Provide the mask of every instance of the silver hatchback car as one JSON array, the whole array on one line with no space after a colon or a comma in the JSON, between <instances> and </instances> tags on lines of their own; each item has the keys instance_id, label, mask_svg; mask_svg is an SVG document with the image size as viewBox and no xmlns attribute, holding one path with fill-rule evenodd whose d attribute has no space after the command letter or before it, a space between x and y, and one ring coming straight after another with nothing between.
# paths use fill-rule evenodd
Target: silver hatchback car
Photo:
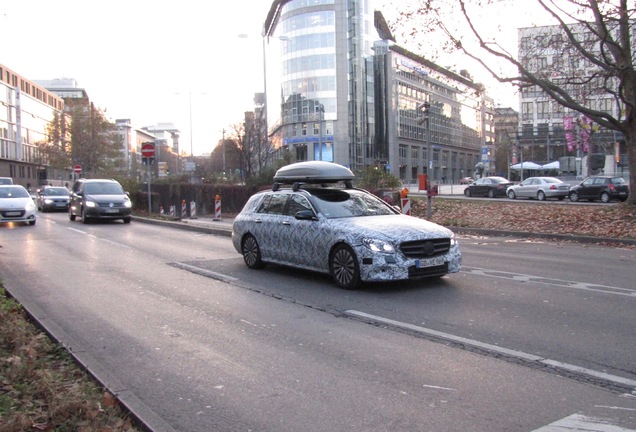
<instances>
[{"instance_id":1,"label":"silver hatchback car","mask_svg":"<svg viewBox=\"0 0 636 432\"><path fill-rule=\"evenodd\" d=\"M275 176L275 181L294 184L291 188L281 188L277 182L271 190L260 192L252 196L234 221L232 236L234 248L242 254L247 267L260 269L268 262L330 274L337 285L346 289L354 289L363 282L401 280L428 277L439 277L460 271L461 253L453 231L425 220L405 215L371 193L352 187L353 173L343 166L327 162L312 161L289 165L280 169Z\"/></svg>"}]
</instances>

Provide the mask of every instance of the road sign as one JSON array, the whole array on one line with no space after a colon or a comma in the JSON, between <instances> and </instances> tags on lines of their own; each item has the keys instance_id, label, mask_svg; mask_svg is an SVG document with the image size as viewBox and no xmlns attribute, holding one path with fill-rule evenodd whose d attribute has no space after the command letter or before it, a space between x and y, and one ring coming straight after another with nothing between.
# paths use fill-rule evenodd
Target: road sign
<instances>
[{"instance_id":1,"label":"road sign","mask_svg":"<svg viewBox=\"0 0 636 432\"><path fill-rule=\"evenodd\" d=\"M73 172L78 174L82 172L82 168L81 165L75 165L73 169L75 171Z\"/></svg>"},{"instance_id":2,"label":"road sign","mask_svg":"<svg viewBox=\"0 0 636 432\"><path fill-rule=\"evenodd\" d=\"M147 158L154 157L155 153L155 145L152 143L143 143L141 149L142 156Z\"/></svg>"}]
</instances>

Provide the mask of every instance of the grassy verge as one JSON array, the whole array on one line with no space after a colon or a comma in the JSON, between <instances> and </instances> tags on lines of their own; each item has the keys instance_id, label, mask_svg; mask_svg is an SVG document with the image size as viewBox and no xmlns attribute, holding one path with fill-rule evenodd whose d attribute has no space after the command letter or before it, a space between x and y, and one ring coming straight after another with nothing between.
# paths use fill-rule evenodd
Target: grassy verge
<instances>
[{"instance_id":1,"label":"grassy verge","mask_svg":"<svg viewBox=\"0 0 636 432\"><path fill-rule=\"evenodd\" d=\"M50 338L30 321L21 305L8 296L0 282L0 430L4 432L32 431L79 432L99 431L106 432L134 431L141 430L119 405L114 396L97 384L87 372L80 368L64 347L52 342Z\"/></svg>"}]
</instances>

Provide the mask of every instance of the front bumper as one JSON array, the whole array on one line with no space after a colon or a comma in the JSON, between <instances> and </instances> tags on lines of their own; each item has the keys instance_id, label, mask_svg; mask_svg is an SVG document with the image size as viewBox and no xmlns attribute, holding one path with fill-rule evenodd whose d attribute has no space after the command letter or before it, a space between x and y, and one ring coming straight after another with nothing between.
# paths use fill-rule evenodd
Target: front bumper
<instances>
[{"instance_id":1,"label":"front bumper","mask_svg":"<svg viewBox=\"0 0 636 432\"><path fill-rule=\"evenodd\" d=\"M360 266L361 280L366 282L381 281L391 281L443 276L448 273L455 273L460 271L462 258L459 246L455 243L446 254L427 259L408 259L400 254L380 254L380 253L360 255L363 251L357 251L361 257Z\"/></svg>"}]
</instances>

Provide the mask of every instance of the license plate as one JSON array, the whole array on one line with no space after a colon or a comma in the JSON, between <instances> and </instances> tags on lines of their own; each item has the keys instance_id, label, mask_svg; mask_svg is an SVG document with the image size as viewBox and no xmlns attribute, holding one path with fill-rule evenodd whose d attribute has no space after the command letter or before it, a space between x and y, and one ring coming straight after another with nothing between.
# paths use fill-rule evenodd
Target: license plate
<instances>
[{"instance_id":1,"label":"license plate","mask_svg":"<svg viewBox=\"0 0 636 432\"><path fill-rule=\"evenodd\" d=\"M419 259L415 260L416 266L417 268L421 268L435 266L443 265L445 261L443 256L439 256L441 257L436 257L428 259Z\"/></svg>"},{"instance_id":2,"label":"license plate","mask_svg":"<svg viewBox=\"0 0 636 432\"><path fill-rule=\"evenodd\" d=\"M4 215L9 216L21 216L21 212L19 211L9 211L4 213L6 214Z\"/></svg>"},{"instance_id":3,"label":"license plate","mask_svg":"<svg viewBox=\"0 0 636 432\"><path fill-rule=\"evenodd\" d=\"M119 210L117 209L106 209L106 211L104 212L109 213L119 213Z\"/></svg>"}]
</instances>

